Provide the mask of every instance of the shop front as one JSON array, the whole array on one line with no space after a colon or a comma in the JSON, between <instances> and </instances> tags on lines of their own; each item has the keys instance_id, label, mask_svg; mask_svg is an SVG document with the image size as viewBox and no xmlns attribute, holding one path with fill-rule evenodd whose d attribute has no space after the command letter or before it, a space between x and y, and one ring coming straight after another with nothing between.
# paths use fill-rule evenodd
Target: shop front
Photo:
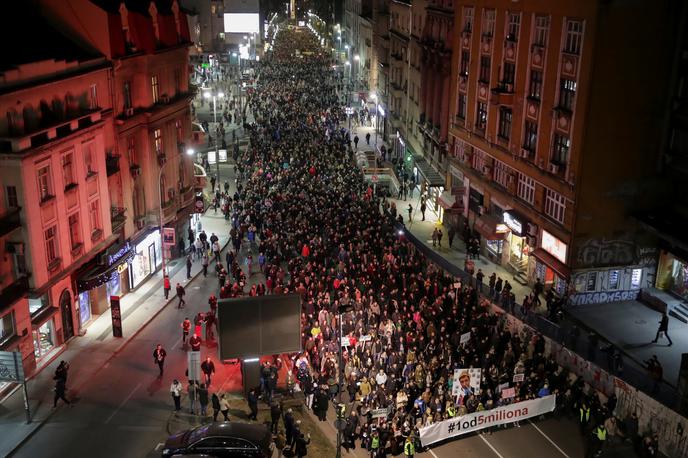
<instances>
[{"instance_id":1,"label":"shop front","mask_svg":"<svg viewBox=\"0 0 688 458\"><path fill-rule=\"evenodd\" d=\"M656 286L657 288L662 289L684 299L688 300L688 261L667 250L661 250L659 257Z\"/></svg>"},{"instance_id":2,"label":"shop front","mask_svg":"<svg viewBox=\"0 0 688 458\"><path fill-rule=\"evenodd\" d=\"M133 245L134 251L132 258L128 266L130 289L136 289L144 281L157 271L162 263L162 244L160 230L155 228Z\"/></svg>"},{"instance_id":3,"label":"shop front","mask_svg":"<svg viewBox=\"0 0 688 458\"><path fill-rule=\"evenodd\" d=\"M468 191L468 225L474 225L478 218L480 217L484 210L484 195L482 191L477 189L471 185Z\"/></svg>"},{"instance_id":4,"label":"shop front","mask_svg":"<svg viewBox=\"0 0 688 458\"><path fill-rule=\"evenodd\" d=\"M445 180L440 174L436 172L428 162L423 157L416 157L415 166L414 171L418 172L421 199L425 200L428 210L436 214L438 220L440 219L441 209L439 202L440 195L444 192Z\"/></svg>"},{"instance_id":5,"label":"shop front","mask_svg":"<svg viewBox=\"0 0 688 458\"><path fill-rule=\"evenodd\" d=\"M508 210L503 213L503 222L509 230L509 234L506 238L506 247L503 259L518 272L526 272L528 268L529 258L534 239L527 231L533 227L524 216L514 210Z\"/></svg>"},{"instance_id":6,"label":"shop front","mask_svg":"<svg viewBox=\"0 0 688 458\"><path fill-rule=\"evenodd\" d=\"M127 241L107 248L98 258L99 262L89 268L77 278L78 300L80 328L83 331L94 315L100 315L110 307L110 297L114 295L121 297L129 291L129 263L134 259L134 251L131 243Z\"/></svg>"},{"instance_id":7,"label":"shop front","mask_svg":"<svg viewBox=\"0 0 688 458\"><path fill-rule=\"evenodd\" d=\"M476 219L473 228L481 237L481 251L492 261L500 264L504 253L504 244L505 238L509 231L508 227L498 219L488 215L483 215Z\"/></svg>"},{"instance_id":8,"label":"shop front","mask_svg":"<svg viewBox=\"0 0 688 458\"><path fill-rule=\"evenodd\" d=\"M31 322L34 354L37 366L41 366L41 362L46 359L59 344L56 330L55 317L59 310L58 308L51 305L49 294L44 295L36 298L28 298L29 308L29 312L31 316Z\"/></svg>"},{"instance_id":9,"label":"shop front","mask_svg":"<svg viewBox=\"0 0 688 458\"><path fill-rule=\"evenodd\" d=\"M540 240L540 246L533 251L532 255L535 261L533 282L540 280L545 286L553 289L557 294L561 296L565 294L567 289L567 285L570 278L570 270L566 265L568 246L548 232L542 229Z\"/></svg>"}]
</instances>

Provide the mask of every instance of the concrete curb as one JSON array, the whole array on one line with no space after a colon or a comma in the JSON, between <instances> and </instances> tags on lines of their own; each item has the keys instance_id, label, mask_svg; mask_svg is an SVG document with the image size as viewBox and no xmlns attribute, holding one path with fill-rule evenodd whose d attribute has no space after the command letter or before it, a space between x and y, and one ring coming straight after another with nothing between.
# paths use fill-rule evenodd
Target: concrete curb
<instances>
[{"instance_id":1,"label":"concrete curb","mask_svg":"<svg viewBox=\"0 0 688 458\"><path fill-rule=\"evenodd\" d=\"M158 310L143 323L131 336L121 343L96 371L92 373L90 378L96 375L105 367L136 337L172 302L177 298L176 293ZM6 456L9 457L14 456L17 452L28 440L32 438L38 430L44 426L47 421L58 411L52 408L47 416L39 422L35 423L36 427L9 451ZM78 394L86 384L88 380L83 382L76 388L70 391ZM195 281L198 276L202 274L202 268L190 279L187 285ZM228 239L222 247L221 252L225 250L232 239ZM55 355L56 358L61 352Z\"/></svg>"}]
</instances>

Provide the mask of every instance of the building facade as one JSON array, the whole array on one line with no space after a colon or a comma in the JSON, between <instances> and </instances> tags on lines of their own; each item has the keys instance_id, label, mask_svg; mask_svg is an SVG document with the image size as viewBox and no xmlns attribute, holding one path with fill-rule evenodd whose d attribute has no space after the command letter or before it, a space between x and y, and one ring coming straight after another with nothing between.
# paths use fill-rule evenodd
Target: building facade
<instances>
[{"instance_id":1,"label":"building facade","mask_svg":"<svg viewBox=\"0 0 688 458\"><path fill-rule=\"evenodd\" d=\"M619 297L630 298L641 288L654 283L654 243L642 236L629 216L633 209L651 205L651 195L642 191L644 183L652 178L658 155L660 123L647 117L667 95L664 81L668 78L674 35L662 23L671 23L673 2L628 2L614 1L551 2L537 1L517 3L506 1L456 1L456 30L452 65L449 146L450 156L447 184L462 206L462 222L481 235L484 253L513 270L515 280L529 284L539 279L559 293L575 293L574 301L582 303L600 301L602 291L619 293ZM627 30L662 30L652 34L628 34Z\"/></svg>"},{"instance_id":2,"label":"building facade","mask_svg":"<svg viewBox=\"0 0 688 458\"><path fill-rule=\"evenodd\" d=\"M30 374L52 357L59 348L82 329L82 317L76 303L77 292L72 281L73 274L90 262L117 239L112 230L106 159L112 133L111 65L104 57L66 39L41 18L22 10L39 31L38 36L45 41L44 54L18 44L23 55L19 61L4 60L0 78L0 108L6 115L0 124L0 249L3 254L0 258L0 350L21 352L25 373Z\"/></svg>"}]
</instances>

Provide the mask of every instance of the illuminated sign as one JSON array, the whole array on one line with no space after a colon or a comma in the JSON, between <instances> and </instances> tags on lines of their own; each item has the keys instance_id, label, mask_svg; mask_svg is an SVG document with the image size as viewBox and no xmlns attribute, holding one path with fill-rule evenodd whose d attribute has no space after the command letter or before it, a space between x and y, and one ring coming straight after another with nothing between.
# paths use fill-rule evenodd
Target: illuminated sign
<instances>
[{"instance_id":1,"label":"illuminated sign","mask_svg":"<svg viewBox=\"0 0 688 458\"><path fill-rule=\"evenodd\" d=\"M497 224L495 230L496 233L501 234L505 233L509 231L509 228L504 224L500 224Z\"/></svg>"},{"instance_id":2,"label":"illuminated sign","mask_svg":"<svg viewBox=\"0 0 688 458\"><path fill-rule=\"evenodd\" d=\"M505 224L509 227L514 234L520 236L523 234L523 224L512 215L508 212L504 212L503 216L503 220Z\"/></svg>"},{"instance_id":3,"label":"illuminated sign","mask_svg":"<svg viewBox=\"0 0 688 458\"><path fill-rule=\"evenodd\" d=\"M541 240L541 247L546 251L565 264L566 261L567 245L562 242L558 239L543 229Z\"/></svg>"}]
</instances>

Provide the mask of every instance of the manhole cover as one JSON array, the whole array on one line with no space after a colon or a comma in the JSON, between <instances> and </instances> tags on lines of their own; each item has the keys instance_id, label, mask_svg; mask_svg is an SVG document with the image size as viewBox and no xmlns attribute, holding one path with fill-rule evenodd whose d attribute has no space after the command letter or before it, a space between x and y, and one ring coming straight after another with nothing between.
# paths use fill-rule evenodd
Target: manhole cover
<instances>
[{"instance_id":1,"label":"manhole cover","mask_svg":"<svg viewBox=\"0 0 688 458\"><path fill-rule=\"evenodd\" d=\"M637 320L636 319L635 324L642 325L647 324L647 321L645 320Z\"/></svg>"}]
</instances>

